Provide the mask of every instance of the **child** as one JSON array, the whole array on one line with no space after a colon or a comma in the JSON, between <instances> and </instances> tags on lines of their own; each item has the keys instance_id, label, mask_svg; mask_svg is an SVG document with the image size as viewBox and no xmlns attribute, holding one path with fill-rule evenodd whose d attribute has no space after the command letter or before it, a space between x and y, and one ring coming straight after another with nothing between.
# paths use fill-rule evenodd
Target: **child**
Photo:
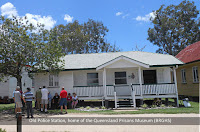
<instances>
[{"instance_id":1,"label":"child","mask_svg":"<svg viewBox=\"0 0 200 132\"><path fill-rule=\"evenodd\" d=\"M72 102L72 108L75 108L78 102L78 98L76 94L77 93L73 93Z\"/></svg>"}]
</instances>

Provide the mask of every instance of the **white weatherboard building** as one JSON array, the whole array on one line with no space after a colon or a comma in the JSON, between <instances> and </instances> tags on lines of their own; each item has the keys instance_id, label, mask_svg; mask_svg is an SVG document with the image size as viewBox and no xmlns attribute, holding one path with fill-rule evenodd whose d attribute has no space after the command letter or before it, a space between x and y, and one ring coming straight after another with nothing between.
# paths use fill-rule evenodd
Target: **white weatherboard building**
<instances>
[{"instance_id":1,"label":"white weatherboard building","mask_svg":"<svg viewBox=\"0 0 200 132\"><path fill-rule=\"evenodd\" d=\"M3 81L1 82L0 83L0 95L2 98L6 96L9 96L7 97L11 99L12 97L13 99L13 92L16 88L17 84L17 79L14 77L5 77ZM34 94L34 86L32 86L33 83L31 78L29 78L28 73L29 72L27 72L24 70L23 69L22 76L22 80L21 78L22 84L22 91L25 92L27 87L31 88L31 90Z\"/></svg>"},{"instance_id":2,"label":"white weatherboard building","mask_svg":"<svg viewBox=\"0 0 200 132\"><path fill-rule=\"evenodd\" d=\"M37 89L41 86L45 85L51 93L53 95L60 92L62 87L64 86L68 93L76 92L80 100L89 100L93 99L110 100L115 100L115 105L116 109L119 106L118 101L120 99L128 99L132 100L132 106L136 107L135 103L135 99L154 98L177 98L178 101L178 96L176 80L176 69L178 65L183 63L171 55L134 51L129 52L103 53L84 54L68 55L64 56L65 63L64 70L57 75L52 74L48 73L47 74L39 73L35 75L35 89ZM171 74L173 70L175 83L172 82Z\"/></svg>"}]
</instances>

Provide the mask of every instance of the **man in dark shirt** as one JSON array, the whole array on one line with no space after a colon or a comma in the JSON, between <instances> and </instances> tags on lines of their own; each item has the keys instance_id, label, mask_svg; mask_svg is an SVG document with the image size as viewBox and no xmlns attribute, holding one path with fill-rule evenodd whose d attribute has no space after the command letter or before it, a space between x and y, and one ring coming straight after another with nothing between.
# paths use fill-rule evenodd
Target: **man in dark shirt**
<instances>
[{"instance_id":1,"label":"man in dark shirt","mask_svg":"<svg viewBox=\"0 0 200 132\"><path fill-rule=\"evenodd\" d=\"M53 104L53 108L57 109L58 108L59 98L60 98L58 94L59 93L55 93L55 96L53 98L53 102L52 100Z\"/></svg>"}]
</instances>

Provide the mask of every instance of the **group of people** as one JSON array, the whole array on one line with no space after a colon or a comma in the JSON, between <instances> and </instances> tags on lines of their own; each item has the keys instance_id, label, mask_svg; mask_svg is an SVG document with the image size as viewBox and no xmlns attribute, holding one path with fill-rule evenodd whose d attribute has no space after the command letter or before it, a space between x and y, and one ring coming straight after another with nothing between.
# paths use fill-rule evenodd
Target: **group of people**
<instances>
[{"instance_id":1,"label":"group of people","mask_svg":"<svg viewBox=\"0 0 200 132\"><path fill-rule=\"evenodd\" d=\"M32 119L33 117L32 102L34 98L33 93L32 93L30 88L27 88L27 91L23 93L20 89L20 88L21 87L17 86L15 91L13 93L13 97L15 104L15 113L18 114L16 113L21 112L21 108L23 107L22 102L26 104L27 110L27 117L28 119L30 114Z\"/></svg>"},{"instance_id":2,"label":"group of people","mask_svg":"<svg viewBox=\"0 0 200 132\"><path fill-rule=\"evenodd\" d=\"M67 115L67 108L75 108L78 102L78 98L75 92L72 97L71 94L66 91L64 87L62 87L62 89L59 96L58 93L55 93L55 95L53 98L48 90L44 85L43 88L41 86L36 92L35 97L36 109L41 111L47 113L47 109L52 107L56 109L60 106L61 112L62 114L63 110L63 105L64 107L66 112L65 112ZM27 108L27 117L28 119L30 114L32 119L33 117L32 102L34 98L33 93L32 93L30 88L27 88L27 91L23 93L20 91L20 87L18 85L16 89L13 93L13 97L15 104L15 112L21 112L22 102L23 102L26 104Z\"/></svg>"}]
</instances>

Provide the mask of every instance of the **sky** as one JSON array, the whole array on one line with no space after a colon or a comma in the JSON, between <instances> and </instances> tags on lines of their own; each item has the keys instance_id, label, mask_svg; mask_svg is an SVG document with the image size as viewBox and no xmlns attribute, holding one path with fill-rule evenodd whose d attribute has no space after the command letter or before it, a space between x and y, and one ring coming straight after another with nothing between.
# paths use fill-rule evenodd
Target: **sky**
<instances>
[{"instance_id":1,"label":"sky","mask_svg":"<svg viewBox=\"0 0 200 132\"><path fill-rule=\"evenodd\" d=\"M167 6L171 4L177 5L183 1L181 0L0 0L0 5L1 15L12 18L12 15L19 16L27 16L30 22L34 24L40 23L45 24L45 28L49 30L56 25L70 23L77 19L81 23L86 22L89 18L95 20L102 21L105 26L109 29L106 38L111 44L116 44L123 51L129 51L136 50L136 44L139 49L145 47L142 51L151 52L155 52L159 48L148 41L147 38L149 37L147 32L149 28L153 27L153 24L149 20L149 18L154 16L153 11L158 10L162 4ZM200 0L193 0L199 11L200 9Z\"/></svg>"}]
</instances>

